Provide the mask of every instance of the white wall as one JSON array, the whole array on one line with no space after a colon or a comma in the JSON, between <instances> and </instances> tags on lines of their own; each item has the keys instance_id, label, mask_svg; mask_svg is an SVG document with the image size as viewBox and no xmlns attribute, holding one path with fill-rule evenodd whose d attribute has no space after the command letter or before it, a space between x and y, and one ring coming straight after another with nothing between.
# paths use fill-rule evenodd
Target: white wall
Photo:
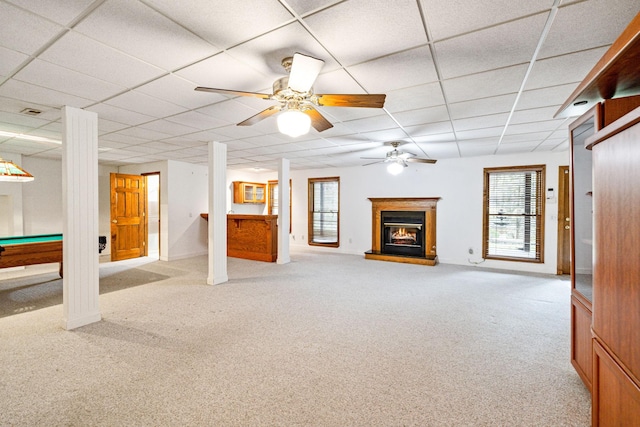
<instances>
[{"instance_id":1,"label":"white wall","mask_svg":"<svg viewBox=\"0 0 640 427\"><path fill-rule=\"evenodd\" d=\"M199 214L207 212L208 200L208 167L204 165L197 165L176 161L164 161L144 164L123 166L119 168L119 173L132 174L140 174L160 171L160 259L166 261L207 254L207 223Z\"/></svg>"},{"instance_id":2,"label":"white wall","mask_svg":"<svg viewBox=\"0 0 640 427\"><path fill-rule=\"evenodd\" d=\"M22 166L35 177L34 181L23 188L24 227L25 235L30 235L54 233L62 233L63 224L62 189L62 165L60 160L25 157Z\"/></svg>"},{"instance_id":3,"label":"white wall","mask_svg":"<svg viewBox=\"0 0 640 427\"><path fill-rule=\"evenodd\" d=\"M435 165L413 164L398 176L388 175L383 164L379 165L299 171L291 170L292 188L292 221L291 246L307 247L307 179L313 177L340 176L340 248L314 248L312 249L361 255L371 248L371 204L368 197L441 197L437 210L437 249L440 262L469 265L469 261L481 262L483 167L546 164L546 188L558 188L558 166L568 164L568 152L556 153L538 153L439 160ZM206 166L172 161L120 167L118 172L137 174L160 171L161 201L161 259L169 260L205 254L207 250L207 223L200 216L207 208L208 187ZM24 184L0 183L0 194L13 193L14 211L20 212L18 222L22 219L22 203L24 191L25 234L44 232L61 232L61 162L53 160L25 158L22 166L36 176L36 181ZM557 200L546 202L545 243L544 264L497 261L487 261L480 265L485 267L556 274L557 226ZM266 205L245 205L232 203L232 181L266 182L277 177L276 172L258 173L227 170L227 209L236 213L261 214L266 213ZM100 167L100 234L109 235L109 174L114 167ZM471 258L467 250L471 247L476 252ZM41 200L47 200L48 207L43 210Z\"/></svg>"},{"instance_id":4,"label":"white wall","mask_svg":"<svg viewBox=\"0 0 640 427\"><path fill-rule=\"evenodd\" d=\"M362 254L371 248L371 204L368 197L440 197L437 208L437 250L440 263L446 263L470 265L470 261L481 262L482 235L483 168L489 167L546 164L545 188L558 188L558 166L568 164L568 152L556 153L535 153L439 160L435 165L411 164L402 174L395 176L388 174L383 164L361 167L322 169L291 172L292 184L292 221L291 246L307 246L307 178L340 176L340 248L319 248L314 245L313 249L356 254ZM488 260L482 263L483 267L555 274L557 259L557 200L546 201L544 264ZM474 255L470 257L468 249L473 247ZM276 178L266 175L263 180Z\"/></svg>"},{"instance_id":5,"label":"white wall","mask_svg":"<svg viewBox=\"0 0 640 427\"><path fill-rule=\"evenodd\" d=\"M3 223L1 228L8 236L15 235L24 235L23 206L23 188L34 184L35 180L27 183L4 182L0 182L0 203L6 204L2 212L0 219ZM28 172L35 176L33 172L22 163L22 156L18 154L0 152L0 157L6 160L12 161L22 167Z\"/></svg>"}]
</instances>

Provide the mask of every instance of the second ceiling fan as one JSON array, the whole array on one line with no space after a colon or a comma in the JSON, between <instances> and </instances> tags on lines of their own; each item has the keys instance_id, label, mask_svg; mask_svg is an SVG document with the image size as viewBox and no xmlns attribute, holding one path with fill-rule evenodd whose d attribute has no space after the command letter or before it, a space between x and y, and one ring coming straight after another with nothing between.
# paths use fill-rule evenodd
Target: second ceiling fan
<instances>
[{"instance_id":1,"label":"second ceiling fan","mask_svg":"<svg viewBox=\"0 0 640 427\"><path fill-rule=\"evenodd\" d=\"M278 118L278 125L282 132L281 123L289 119L295 124L294 120L301 122L306 121L306 131L311 124L319 133L334 126L314 107L318 106L339 107L383 108L386 94L315 94L312 87L325 61L296 52L292 57L283 58L282 64L289 74L289 75L274 81L272 94L203 87L195 87L196 91L212 92L230 95L256 97L261 99L277 101L278 103L269 107L236 125L241 126L248 126L256 123L279 112L284 112ZM297 136L305 132L295 134L284 132L292 136Z\"/></svg>"}]
</instances>

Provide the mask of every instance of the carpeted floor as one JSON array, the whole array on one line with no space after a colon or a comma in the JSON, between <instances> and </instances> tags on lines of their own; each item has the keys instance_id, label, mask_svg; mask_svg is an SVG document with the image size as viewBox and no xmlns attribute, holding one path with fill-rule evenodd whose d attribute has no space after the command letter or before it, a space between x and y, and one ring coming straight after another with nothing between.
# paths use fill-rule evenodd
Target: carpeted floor
<instances>
[{"instance_id":1,"label":"carpeted floor","mask_svg":"<svg viewBox=\"0 0 640 427\"><path fill-rule=\"evenodd\" d=\"M172 262L136 262L101 266L101 289L109 268L125 282L126 270L136 271L130 285L100 295L102 321L73 331L61 329L62 305L54 305L0 317L0 426L176 426L590 426L590 396L570 364L569 281L555 276L513 274L452 265L429 267L365 260L360 256L293 251L291 264L281 265L229 258L229 283L206 286L206 256ZM149 283L138 283L148 273Z\"/></svg>"}]
</instances>

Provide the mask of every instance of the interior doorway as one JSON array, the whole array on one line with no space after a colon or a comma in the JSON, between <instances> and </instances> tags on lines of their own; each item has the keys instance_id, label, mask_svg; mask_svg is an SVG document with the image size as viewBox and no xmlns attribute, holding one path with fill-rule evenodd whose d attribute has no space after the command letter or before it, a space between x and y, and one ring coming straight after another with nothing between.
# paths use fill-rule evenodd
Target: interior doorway
<instances>
[{"instance_id":1,"label":"interior doorway","mask_svg":"<svg viewBox=\"0 0 640 427\"><path fill-rule=\"evenodd\" d=\"M147 219L148 223L147 236L147 241L148 257L159 258L160 254L160 172L154 172L152 173L144 174L147 179Z\"/></svg>"}]
</instances>

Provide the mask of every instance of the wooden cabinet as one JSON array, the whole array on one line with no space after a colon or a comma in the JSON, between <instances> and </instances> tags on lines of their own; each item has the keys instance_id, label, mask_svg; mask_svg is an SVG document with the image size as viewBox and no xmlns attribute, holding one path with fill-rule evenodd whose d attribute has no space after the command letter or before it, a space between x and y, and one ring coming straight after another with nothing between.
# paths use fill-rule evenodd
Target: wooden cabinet
<instances>
[{"instance_id":1,"label":"wooden cabinet","mask_svg":"<svg viewBox=\"0 0 640 427\"><path fill-rule=\"evenodd\" d=\"M640 61L640 12L611 46L563 105L556 116L570 114L583 105L595 105L587 115L593 118L595 133L584 140L585 147L592 150L592 207L593 211L592 268L592 283L590 287L579 286L579 269L576 265L572 275L576 279L572 295L572 360L584 381L589 374L589 359L584 355L587 345L586 324L590 324L591 340L591 364L592 426L640 426L640 167L640 76L637 65ZM574 216L577 220L579 211L577 201L580 193L576 176L574 192ZM577 264L579 252L579 239L578 224L572 224L576 232L574 238ZM588 321L588 311L584 302L591 303L591 322ZM592 119L588 118L573 128L577 139L579 126ZM578 152L578 144L572 144L572 152Z\"/></svg>"},{"instance_id":2,"label":"wooden cabinet","mask_svg":"<svg viewBox=\"0 0 640 427\"><path fill-rule=\"evenodd\" d=\"M248 182L236 181L233 182L234 196L234 203L266 203L266 185L261 183L254 183Z\"/></svg>"},{"instance_id":3,"label":"wooden cabinet","mask_svg":"<svg viewBox=\"0 0 640 427\"><path fill-rule=\"evenodd\" d=\"M593 425L640 425L640 184L640 108L637 108L586 140L593 151L595 248L592 331L594 340L593 390Z\"/></svg>"},{"instance_id":4,"label":"wooden cabinet","mask_svg":"<svg viewBox=\"0 0 640 427\"><path fill-rule=\"evenodd\" d=\"M227 256L269 262L275 262L277 259L277 216L269 215L247 215L231 214L227 216Z\"/></svg>"}]
</instances>

